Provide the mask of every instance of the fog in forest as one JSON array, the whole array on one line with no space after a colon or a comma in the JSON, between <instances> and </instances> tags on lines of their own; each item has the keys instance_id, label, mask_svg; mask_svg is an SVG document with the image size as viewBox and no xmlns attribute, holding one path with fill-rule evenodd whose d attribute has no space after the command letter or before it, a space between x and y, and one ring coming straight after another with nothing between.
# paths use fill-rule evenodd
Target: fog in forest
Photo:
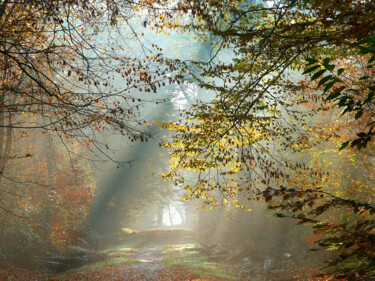
<instances>
[{"instance_id":1,"label":"fog in forest","mask_svg":"<svg viewBox=\"0 0 375 281\"><path fill-rule=\"evenodd\" d=\"M327 1L321 6L314 1L115 1L57 1L31 0L22 2L1 1L0 89L0 280L347 280L375 280L374 245L374 143L374 44L373 1Z\"/></svg>"}]
</instances>

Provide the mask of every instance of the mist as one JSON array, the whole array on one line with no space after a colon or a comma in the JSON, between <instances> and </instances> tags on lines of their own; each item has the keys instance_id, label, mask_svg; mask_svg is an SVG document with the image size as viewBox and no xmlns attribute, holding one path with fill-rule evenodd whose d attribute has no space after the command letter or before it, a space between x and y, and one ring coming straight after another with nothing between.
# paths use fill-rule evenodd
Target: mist
<instances>
[{"instance_id":1,"label":"mist","mask_svg":"<svg viewBox=\"0 0 375 281\"><path fill-rule=\"evenodd\" d=\"M33 0L20 3L1 2L0 90L0 280L338 280L374 280L374 192L373 188L374 85L374 52L373 3L353 1L339 4L328 1L321 7L308 1L115 1L56 1Z\"/></svg>"}]
</instances>

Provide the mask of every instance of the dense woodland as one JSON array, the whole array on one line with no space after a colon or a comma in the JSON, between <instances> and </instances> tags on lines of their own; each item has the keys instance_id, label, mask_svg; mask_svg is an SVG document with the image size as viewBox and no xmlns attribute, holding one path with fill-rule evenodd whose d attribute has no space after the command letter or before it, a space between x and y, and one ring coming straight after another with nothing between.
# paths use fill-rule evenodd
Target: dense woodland
<instances>
[{"instance_id":1,"label":"dense woodland","mask_svg":"<svg viewBox=\"0 0 375 281\"><path fill-rule=\"evenodd\" d=\"M138 0L1 0L0 8L0 280L375 280L375 72L375 2L371 0L196 0L186 1Z\"/></svg>"}]
</instances>

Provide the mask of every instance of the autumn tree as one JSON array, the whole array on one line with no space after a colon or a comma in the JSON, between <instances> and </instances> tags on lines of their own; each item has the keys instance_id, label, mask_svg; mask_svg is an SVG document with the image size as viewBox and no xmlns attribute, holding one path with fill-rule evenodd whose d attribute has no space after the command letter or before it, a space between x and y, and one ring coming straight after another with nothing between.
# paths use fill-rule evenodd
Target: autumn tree
<instances>
[{"instance_id":1,"label":"autumn tree","mask_svg":"<svg viewBox=\"0 0 375 281\"><path fill-rule=\"evenodd\" d=\"M335 111L335 117L340 119L340 114L354 118L346 124L353 133L361 125L362 129L351 135L338 148L344 149L350 144L352 148L363 149L372 141L373 127L373 105L374 5L372 1L300 1L296 0L254 4L243 1L192 1L178 5L192 14L193 19L189 23L176 27L185 30L198 30L202 32L208 31L218 38L211 61L195 63L203 70L200 87L216 93L216 98L208 103L197 103L187 114L185 121L160 125L175 131L173 139L162 144L171 151L170 171L163 177L185 187L187 194L186 198L199 197L207 204L219 205L223 198L237 198L238 192L242 191L248 199L264 198L269 208L286 211L277 215L299 219L301 223L313 223L314 231L322 236L319 246L325 249L339 249L337 259L327 265L336 268L333 272L342 277L357 278L362 275L369 279L374 268L372 235L374 206L372 201L359 197L348 196L325 189L321 182L327 171L302 160L308 150L322 141L321 137L312 143L314 129L309 120L321 111L312 111L303 103L316 104L333 101L327 109ZM330 220L328 213L331 209L345 210L361 216L357 219L346 222ZM193 184L184 182L184 170L194 170L198 180ZM230 49L234 57L229 61L217 60L217 55ZM357 70L353 71L343 65L351 62ZM300 74L302 69L306 75L312 75L303 83L299 83L306 78ZM305 89L315 89L316 93L305 95ZM236 204L244 209L249 208L244 204ZM353 260L358 262L355 266Z\"/></svg>"},{"instance_id":2,"label":"autumn tree","mask_svg":"<svg viewBox=\"0 0 375 281\"><path fill-rule=\"evenodd\" d=\"M83 238L78 229L87 215L95 184L91 182L89 160L103 156L112 159L105 141L107 131L120 134L132 142L137 140L145 141L150 133L140 127L144 124L140 111L144 103L160 102L155 94L158 87L166 83L175 81L176 77L169 72L161 53L161 49L154 44L143 40L144 20L146 13L150 24L156 28L166 22L166 10L154 7L159 2L94 1L81 0L73 1L51 1L47 0L15 1L4 0L0 4L0 90L0 130L1 218L2 224L1 245L10 245L7 238L20 236L24 242L37 241L36 247L46 253L52 248L62 250L70 244L80 244L73 237ZM21 186L30 187L22 192ZM17 174L17 168L23 170Z\"/></svg>"},{"instance_id":3,"label":"autumn tree","mask_svg":"<svg viewBox=\"0 0 375 281\"><path fill-rule=\"evenodd\" d=\"M36 129L53 131L60 135L83 139L87 142L92 142L96 131L113 129L133 140L146 138L144 134L139 134L138 122L139 109L145 100L150 101L155 100L154 96L146 97L140 93L153 93L165 77L165 71L159 48L155 45L147 46L141 41L142 35L132 24L141 25L142 16L137 16L138 8L142 7L142 3L137 4L119 1L52 1L36 0L16 2L6 1L1 2L1 74L2 104L1 108L3 136L9 135L11 130L17 129L28 130ZM149 22L153 19L155 24L159 22L162 12L149 14ZM125 40L123 34L133 39L131 43ZM151 1L143 10L152 9ZM3 147L6 152L6 138ZM33 116L37 116L37 121L33 120ZM167 80L174 80L173 76Z\"/></svg>"},{"instance_id":4,"label":"autumn tree","mask_svg":"<svg viewBox=\"0 0 375 281\"><path fill-rule=\"evenodd\" d=\"M95 180L92 178L90 165L87 159L83 158L85 148L76 141L70 141L69 144L65 144L49 133L21 133L13 132L12 138L16 140L11 147L9 159L4 171L0 188L2 196L2 205L3 211L0 215L2 226L0 234L0 247L3 260L22 266L34 266L42 261L34 257L43 257L57 253L64 254L69 253L72 246L84 246L88 230L87 218L96 190ZM77 155L68 155L66 146L71 150Z\"/></svg>"}]
</instances>

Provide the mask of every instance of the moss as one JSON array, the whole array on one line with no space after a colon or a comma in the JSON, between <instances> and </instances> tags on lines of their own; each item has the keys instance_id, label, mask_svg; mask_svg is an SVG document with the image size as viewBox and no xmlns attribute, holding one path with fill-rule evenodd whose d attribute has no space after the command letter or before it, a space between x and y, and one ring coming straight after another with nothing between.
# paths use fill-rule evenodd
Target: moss
<instances>
[{"instance_id":1,"label":"moss","mask_svg":"<svg viewBox=\"0 0 375 281\"><path fill-rule=\"evenodd\" d=\"M123 229L122 227L122 232L125 234L134 234L138 232L139 232L139 231L129 228L124 227Z\"/></svg>"},{"instance_id":2,"label":"moss","mask_svg":"<svg viewBox=\"0 0 375 281\"><path fill-rule=\"evenodd\" d=\"M220 263L206 261L205 257L201 256L199 252L192 250L192 244L186 244L184 245L179 245L178 249L176 249L176 245L173 245L174 248L170 248L163 251L166 253L171 253L176 255L170 258L162 259L166 266L171 267L181 267L185 269L193 274L202 278L220 278L228 280L239 280L239 278L235 276L230 274L227 270L225 265Z\"/></svg>"},{"instance_id":3,"label":"moss","mask_svg":"<svg viewBox=\"0 0 375 281\"><path fill-rule=\"evenodd\" d=\"M79 274L85 274L86 272L99 271L108 266L121 266L125 265L127 266L139 263L139 261L130 258L124 255L118 255L110 258L104 261L91 264L83 266L79 268L70 270L64 273L65 274L60 274L53 277L54 279L52 280L58 280L62 281L67 280L73 276Z\"/></svg>"}]
</instances>

